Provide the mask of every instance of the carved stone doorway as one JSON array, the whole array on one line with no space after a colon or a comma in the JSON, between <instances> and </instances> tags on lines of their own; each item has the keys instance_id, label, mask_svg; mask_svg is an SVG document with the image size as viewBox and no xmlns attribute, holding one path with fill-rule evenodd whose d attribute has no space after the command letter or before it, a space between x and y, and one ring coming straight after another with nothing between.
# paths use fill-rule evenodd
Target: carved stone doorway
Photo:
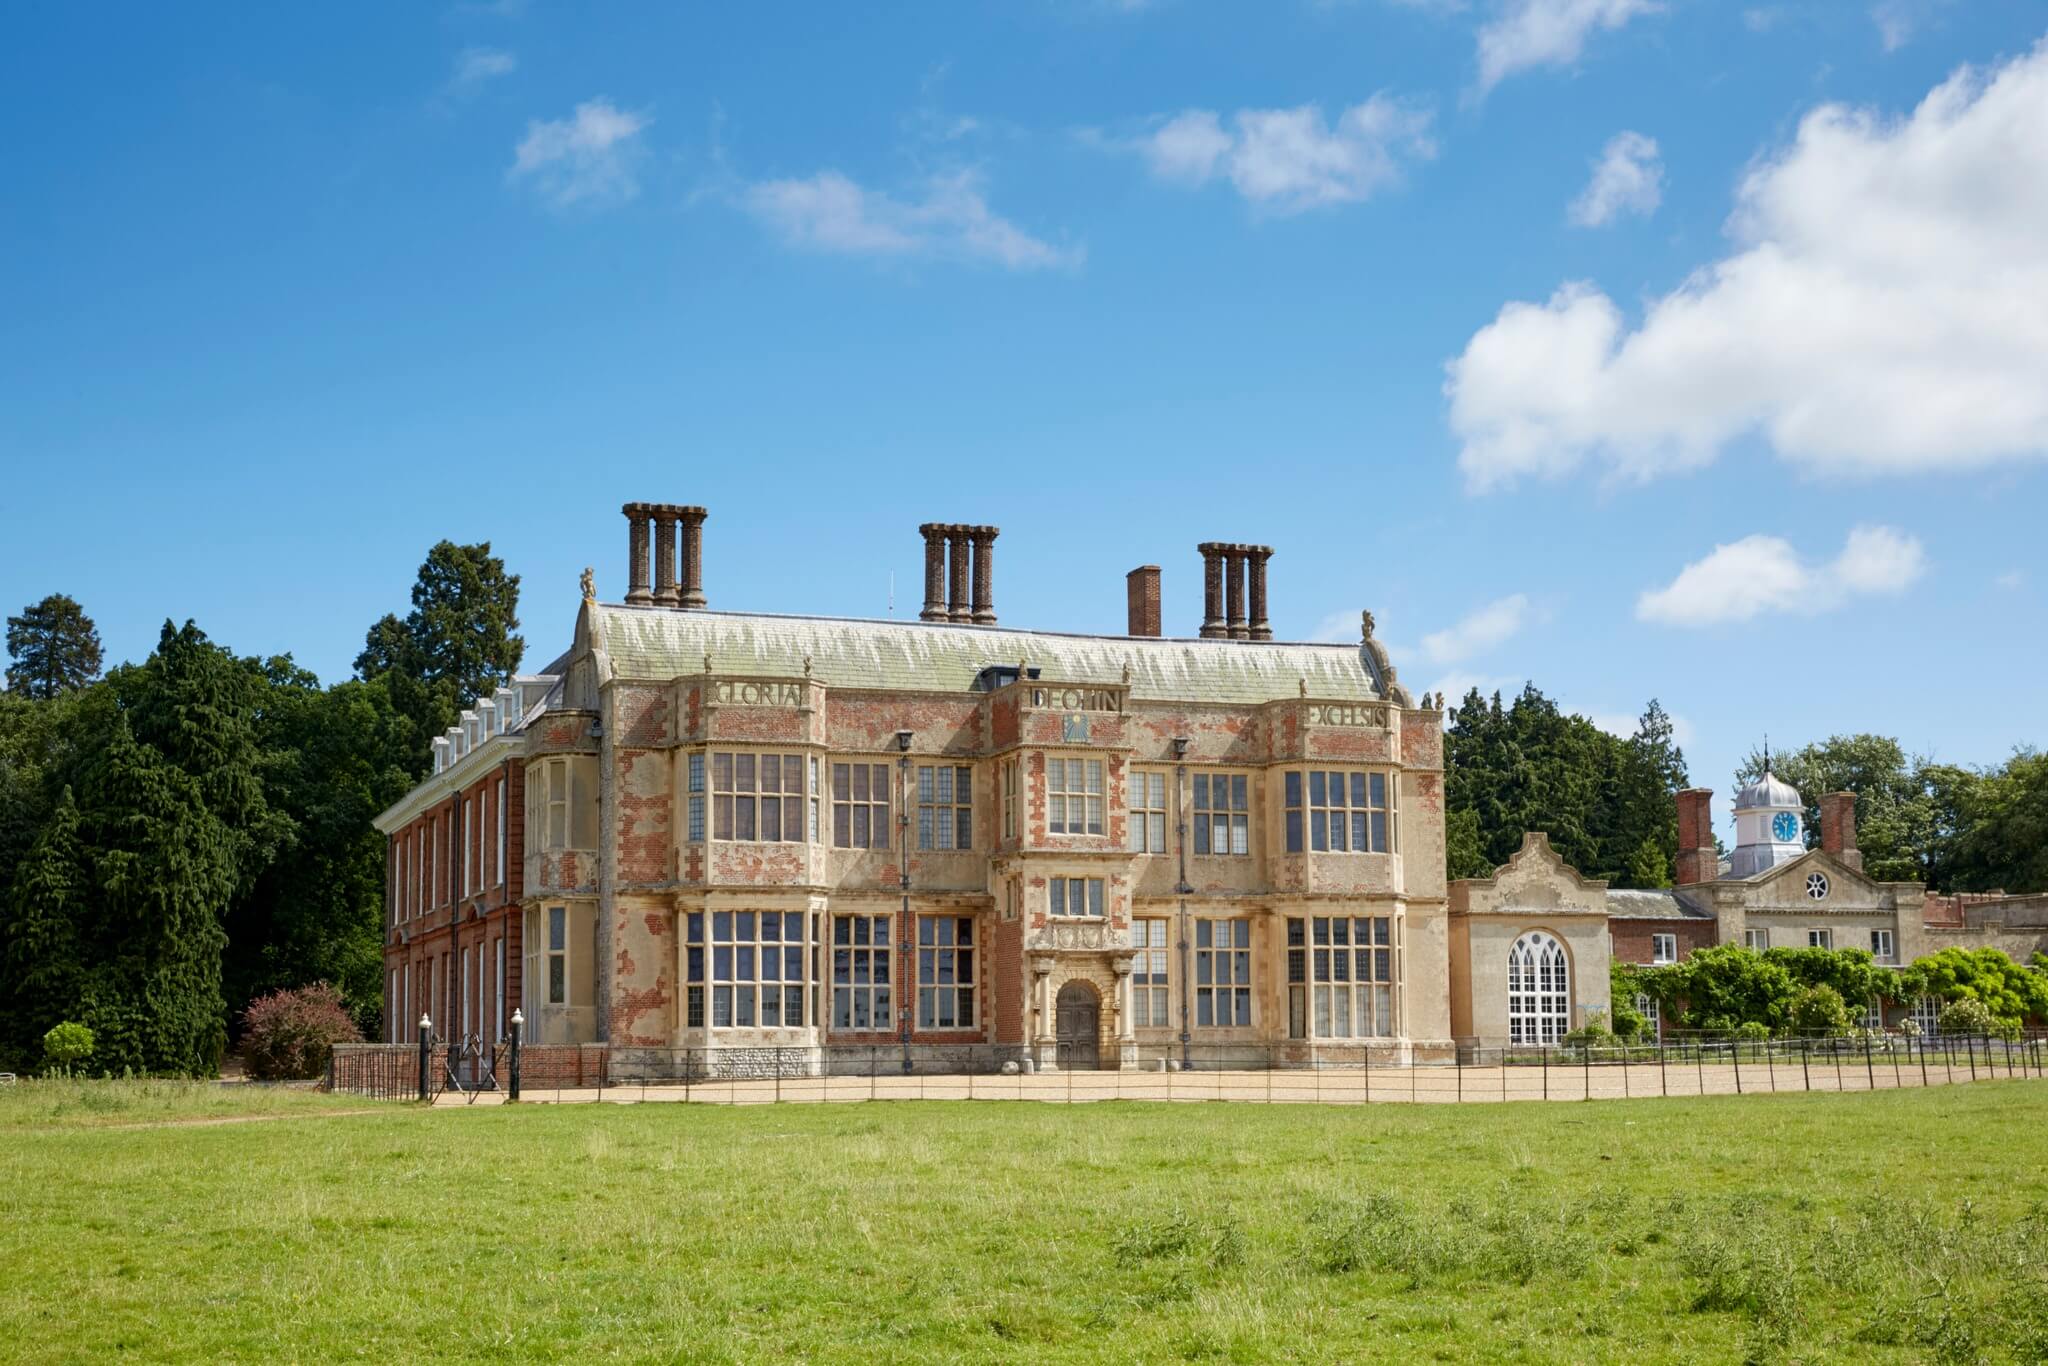
<instances>
[{"instance_id":1,"label":"carved stone doorway","mask_svg":"<svg viewBox=\"0 0 2048 1366\"><path fill-rule=\"evenodd\" d=\"M1096 1070L1100 1068L1100 999L1095 989L1086 982L1072 981L1062 986L1057 996L1055 1009L1058 1067L1062 1070Z\"/></svg>"}]
</instances>

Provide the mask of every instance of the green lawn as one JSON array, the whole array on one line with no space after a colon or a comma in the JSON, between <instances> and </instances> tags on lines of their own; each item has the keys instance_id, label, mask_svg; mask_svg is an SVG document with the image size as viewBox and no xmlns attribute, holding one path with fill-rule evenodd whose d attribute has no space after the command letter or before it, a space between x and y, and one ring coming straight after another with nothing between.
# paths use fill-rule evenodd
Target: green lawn
<instances>
[{"instance_id":1,"label":"green lawn","mask_svg":"<svg viewBox=\"0 0 2048 1366\"><path fill-rule=\"evenodd\" d=\"M0 1359L101 1360L124 1352L155 1359L502 1358L707 1360L1652 1360L2040 1360L2048 1343L2048 1082L2003 1082L1902 1092L1511 1106L1024 1105L988 1102L759 1107L535 1106L430 1111L274 1091L111 1089L98 1104L26 1084L0 1093ZM163 1127L182 1110L210 1115L241 1101L263 1121Z\"/></svg>"}]
</instances>

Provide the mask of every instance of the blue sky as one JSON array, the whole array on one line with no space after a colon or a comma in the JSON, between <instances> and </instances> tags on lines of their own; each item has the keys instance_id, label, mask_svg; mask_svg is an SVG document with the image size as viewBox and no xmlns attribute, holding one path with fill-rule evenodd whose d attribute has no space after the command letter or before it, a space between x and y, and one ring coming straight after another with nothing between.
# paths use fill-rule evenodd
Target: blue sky
<instances>
[{"instance_id":1,"label":"blue sky","mask_svg":"<svg viewBox=\"0 0 2048 1366\"><path fill-rule=\"evenodd\" d=\"M1269 542L1277 632L1350 638L1368 606L1413 688L1539 685L1570 707L1621 725L1654 695L1679 717L1695 779L1721 790L1747 747L1873 729L1954 762L1989 762L2039 737L2048 437L2048 12L2035 5L1904 0L1740 5L1696 0L1279 0L1258 4L1046 0L1004 5L578 8L523 5L300 7L14 7L0 54L9 189L0 199L0 444L9 535L0 604L68 591L99 621L112 658L141 658L165 616L189 617L242 653L284 652L335 679L436 539L489 540L521 576L531 664L565 641L585 563L609 599L623 594L625 499L706 503L706 585L714 607L872 616L916 613L924 519L998 522L996 606L1007 624L1120 632L1126 569L1161 563L1170 633L1198 625L1201 539Z\"/></svg>"}]
</instances>

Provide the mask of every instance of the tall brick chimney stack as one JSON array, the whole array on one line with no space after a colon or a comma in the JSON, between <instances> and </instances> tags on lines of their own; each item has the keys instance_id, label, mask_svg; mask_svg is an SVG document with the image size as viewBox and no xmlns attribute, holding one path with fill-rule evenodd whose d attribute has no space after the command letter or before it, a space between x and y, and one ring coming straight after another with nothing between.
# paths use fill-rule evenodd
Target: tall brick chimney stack
<instances>
[{"instance_id":1,"label":"tall brick chimney stack","mask_svg":"<svg viewBox=\"0 0 2048 1366\"><path fill-rule=\"evenodd\" d=\"M1162 633L1161 594L1161 568L1156 565L1143 565L1127 574L1128 634L1133 637L1160 637Z\"/></svg>"},{"instance_id":2,"label":"tall brick chimney stack","mask_svg":"<svg viewBox=\"0 0 2048 1366\"><path fill-rule=\"evenodd\" d=\"M1711 816L1711 789L1696 788L1683 790L1676 795L1678 824L1678 850L1674 881L1676 885L1683 886L1714 881L1718 878L1718 861Z\"/></svg>"},{"instance_id":3,"label":"tall brick chimney stack","mask_svg":"<svg viewBox=\"0 0 2048 1366\"><path fill-rule=\"evenodd\" d=\"M924 539L925 558L924 569L924 603L919 615L921 621L940 622L950 619L946 607L946 526L934 522L920 525L919 530Z\"/></svg>"},{"instance_id":4,"label":"tall brick chimney stack","mask_svg":"<svg viewBox=\"0 0 2048 1366\"><path fill-rule=\"evenodd\" d=\"M681 528L681 580L678 591L679 605L685 609L701 610L709 606L703 584L703 524L709 515L703 506L684 505L673 508Z\"/></svg>"},{"instance_id":5,"label":"tall brick chimney stack","mask_svg":"<svg viewBox=\"0 0 2048 1366\"><path fill-rule=\"evenodd\" d=\"M622 505L622 513L629 521L629 587L625 599L628 604L640 605L653 603L650 580L649 557L649 525L652 509L647 503L630 502Z\"/></svg>"},{"instance_id":6,"label":"tall brick chimney stack","mask_svg":"<svg viewBox=\"0 0 2048 1366\"><path fill-rule=\"evenodd\" d=\"M1245 547L1248 563L1249 587L1249 638L1258 641L1271 641L1272 632L1268 618L1267 593L1267 563L1274 551L1270 546L1253 545Z\"/></svg>"},{"instance_id":7,"label":"tall brick chimney stack","mask_svg":"<svg viewBox=\"0 0 2048 1366\"><path fill-rule=\"evenodd\" d=\"M993 603L993 544L1001 532L997 526L932 522L918 527L924 541L924 602L918 618L925 622L985 625L996 625L997 618Z\"/></svg>"},{"instance_id":8,"label":"tall brick chimney stack","mask_svg":"<svg viewBox=\"0 0 2048 1366\"><path fill-rule=\"evenodd\" d=\"M1821 848L1848 866L1860 871L1864 865L1857 845L1855 809L1856 797L1853 792L1839 791L1823 795L1819 800Z\"/></svg>"},{"instance_id":9,"label":"tall brick chimney stack","mask_svg":"<svg viewBox=\"0 0 2048 1366\"><path fill-rule=\"evenodd\" d=\"M1224 614L1224 544L1215 542L1204 542L1197 547L1204 559L1204 614L1198 635L1203 638L1226 638L1229 633Z\"/></svg>"}]
</instances>

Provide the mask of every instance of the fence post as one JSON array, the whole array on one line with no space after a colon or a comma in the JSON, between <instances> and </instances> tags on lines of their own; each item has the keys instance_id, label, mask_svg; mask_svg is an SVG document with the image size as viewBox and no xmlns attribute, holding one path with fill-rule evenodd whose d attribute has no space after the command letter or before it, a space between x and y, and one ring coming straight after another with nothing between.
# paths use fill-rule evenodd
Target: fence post
<instances>
[{"instance_id":1,"label":"fence post","mask_svg":"<svg viewBox=\"0 0 2048 1366\"><path fill-rule=\"evenodd\" d=\"M1547 1081L1549 1049L1547 1045L1539 1045L1542 1063L1543 1079L1543 1099L1548 1101L1548 1086Z\"/></svg>"},{"instance_id":2,"label":"fence post","mask_svg":"<svg viewBox=\"0 0 2048 1366\"><path fill-rule=\"evenodd\" d=\"M1583 1079L1584 1090L1582 1100L1590 1101L1591 1097L1590 1090L1590 1072L1592 1047L1589 1041L1584 1050L1584 1064Z\"/></svg>"},{"instance_id":3,"label":"fence post","mask_svg":"<svg viewBox=\"0 0 2048 1366\"><path fill-rule=\"evenodd\" d=\"M1802 1061L1802 1084L1804 1091L1811 1093L1810 1075L1810 1042L1801 1039L1800 1046Z\"/></svg>"},{"instance_id":4,"label":"fence post","mask_svg":"<svg viewBox=\"0 0 2048 1366\"><path fill-rule=\"evenodd\" d=\"M418 1100L424 1103L428 1101L431 1069L432 1029L430 1017L423 1012L419 1022L418 1081Z\"/></svg>"},{"instance_id":5,"label":"fence post","mask_svg":"<svg viewBox=\"0 0 2048 1366\"><path fill-rule=\"evenodd\" d=\"M1965 1035L1966 1045L1966 1052L1969 1064L1972 1082L1976 1081L1976 1070L1974 1052L1974 1036Z\"/></svg>"},{"instance_id":6,"label":"fence post","mask_svg":"<svg viewBox=\"0 0 2048 1366\"><path fill-rule=\"evenodd\" d=\"M1666 1067L1666 1046L1660 1038L1657 1043L1657 1047L1660 1077L1660 1096L1668 1099L1668 1079Z\"/></svg>"},{"instance_id":7,"label":"fence post","mask_svg":"<svg viewBox=\"0 0 2048 1366\"><path fill-rule=\"evenodd\" d=\"M508 1102L518 1102L521 1097L521 1073L523 1021L523 1012L516 1007L510 1019L510 1037L508 1065Z\"/></svg>"},{"instance_id":8,"label":"fence post","mask_svg":"<svg viewBox=\"0 0 2048 1366\"><path fill-rule=\"evenodd\" d=\"M1696 1039L1693 1045L1695 1054L1697 1083L1700 1095L1705 1096L1703 1063L1704 1047L1703 1042Z\"/></svg>"},{"instance_id":9,"label":"fence post","mask_svg":"<svg viewBox=\"0 0 2048 1366\"><path fill-rule=\"evenodd\" d=\"M1922 1075L1922 1086L1924 1090L1929 1085L1925 1055L1926 1049L1924 1039L1916 1039L1911 1041L1918 1056Z\"/></svg>"}]
</instances>

